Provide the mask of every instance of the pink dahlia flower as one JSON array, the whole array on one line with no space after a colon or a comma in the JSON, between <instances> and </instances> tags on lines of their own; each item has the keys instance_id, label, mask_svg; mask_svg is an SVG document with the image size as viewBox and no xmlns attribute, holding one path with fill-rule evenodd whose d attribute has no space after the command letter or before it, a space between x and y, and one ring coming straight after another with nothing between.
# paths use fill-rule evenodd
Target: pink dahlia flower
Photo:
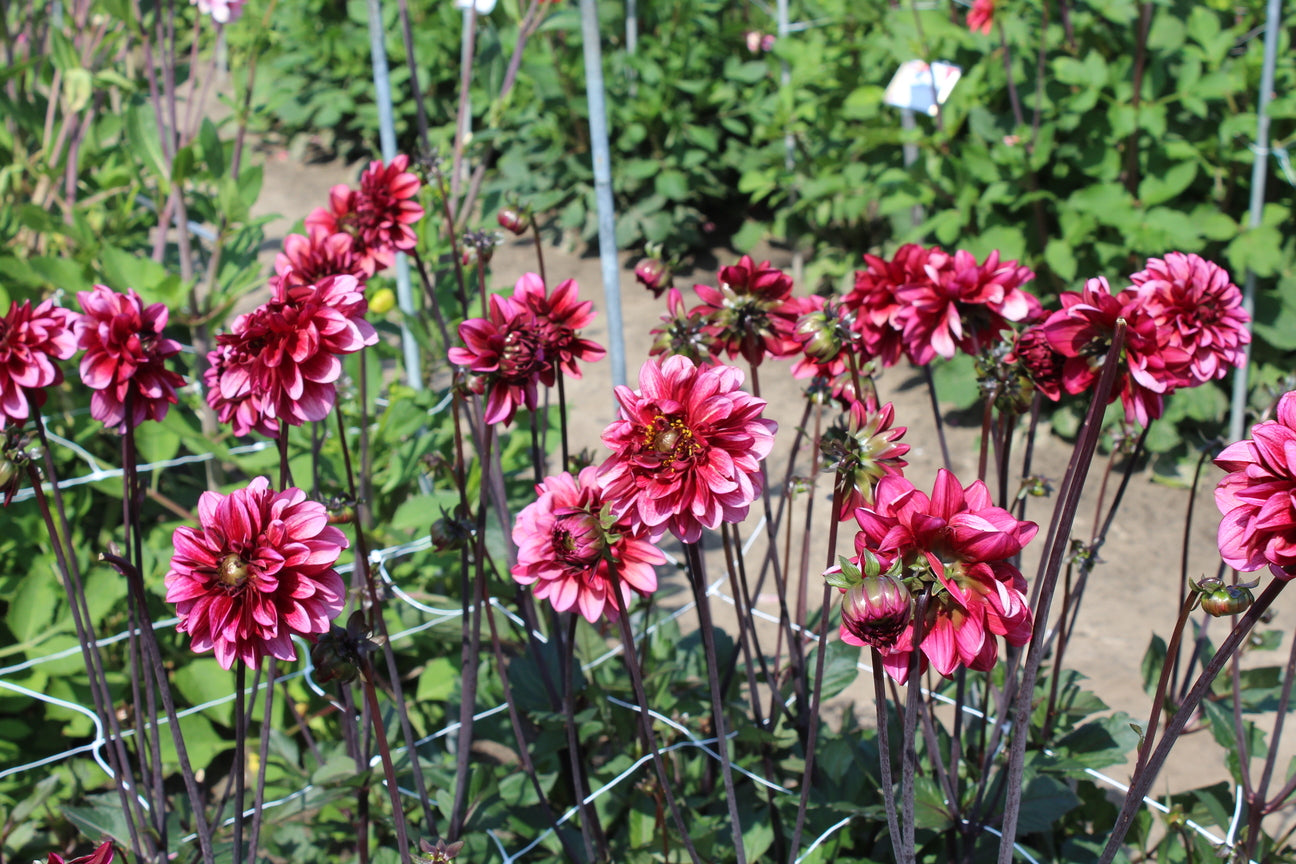
<instances>
[{"instance_id":1,"label":"pink dahlia flower","mask_svg":"<svg viewBox=\"0 0 1296 864\"><path fill-rule=\"evenodd\" d=\"M950 360L958 349L973 356L995 342L1011 322L1021 322L1038 317L1041 311L1039 301L1019 287L1034 278L1034 272L1014 261L1000 263L998 252L992 252L983 264L978 264L971 254L961 250L951 256L938 249L932 249L925 269L926 279L914 281L898 289L896 294L900 307L892 320L901 330L906 353L916 365L927 365L937 356Z\"/></svg>"},{"instance_id":2,"label":"pink dahlia flower","mask_svg":"<svg viewBox=\"0 0 1296 864\"><path fill-rule=\"evenodd\" d=\"M693 287L704 304L696 308L708 321L708 329L714 340L713 350L733 358L741 355L753 366L758 365L766 356L783 357L796 354L801 350L795 331L797 319L812 308L806 299L792 297L792 279L767 261L757 264L745 254L736 265L721 268L718 276L719 288L698 284Z\"/></svg>"},{"instance_id":3,"label":"pink dahlia flower","mask_svg":"<svg viewBox=\"0 0 1296 864\"><path fill-rule=\"evenodd\" d=\"M904 244L890 261L871 255L864 255L867 270L856 271L854 285L843 300L844 306L855 313L855 327L862 337L864 356L877 359L884 368L897 364L903 350L904 342L898 318L902 306L898 293L905 287L927 281L926 265L935 249L927 249L915 244Z\"/></svg>"},{"instance_id":4,"label":"pink dahlia flower","mask_svg":"<svg viewBox=\"0 0 1296 864\"><path fill-rule=\"evenodd\" d=\"M554 383L553 362L546 350L546 332L534 312L523 303L492 294L489 299L488 317L465 320L458 329L465 347L451 347L448 353L449 361L471 372L470 386L474 393L486 394L485 423L511 423L519 407L534 410L538 399L538 387L541 382Z\"/></svg>"},{"instance_id":5,"label":"pink dahlia flower","mask_svg":"<svg viewBox=\"0 0 1296 864\"><path fill-rule=\"evenodd\" d=\"M1246 357L1245 347L1250 341L1250 316L1242 307L1242 294L1223 268L1194 254L1171 252L1163 259L1149 258L1146 268L1129 278L1152 317L1162 344L1184 352L1188 360L1186 368L1180 370L1179 387L1187 387L1224 377L1230 369L1244 365Z\"/></svg>"},{"instance_id":6,"label":"pink dahlia flower","mask_svg":"<svg viewBox=\"0 0 1296 864\"><path fill-rule=\"evenodd\" d=\"M276 274L291 287L315 284L329 276L344 275L354 276L363 283L366 277L365 271L353 251L353 237L344 233L329 234L317 228L306 235L290 234L284 239L283 250L276 256L274 264Z\"/></svg>"},{"instance_id":7,"label":"pink dahlia flower","mask_svg":"<svg viewBox=\"0 0 1296 864\"><path fill-rule=\"evenodd\" d=\"M348 541L340 530L329 525L326 508L295 487L274 493L266 477L257 477L249 485L225 495L205 491L197 504L201 528L179 527L173 537L175 551L165 580L167 601L176 604L180 631L191 634L194 651L212 650L223 669L231 669L236 659L255 669L266 655L290 662L297 658L291 637L328 633L332 621L342 610L346 595L345 585L334 567Z\"/></svg>"},{"instance_id":8,"label":"pink dahlia flower","mask_svg":"<svg viewBox=\"0 0 1296 864\"><path fill-rule=\"evenodd\" d=\"M605 349L593 341L581 338L577 332L591 323L594 317L592 301L578 301L579 286L574 279L563 280L550 295L546 294L544 283L538 274L526 273L515 284L512 300L526 307L539 325L545 353L550 363L547 377L541 377L548 387L554 385L556 372L561 371L574 378L581 378L581 372L577 362L596 362L606 355Z\"/></svg>"},{"instance_id":9,"label":"pink dahlia flower","mask_svg":"<svg viewBox=\"0 0 1296 864\"><path fill-rule=\"evenodd\" d=\"M290 286L283 278L272 279L273 298L268 303L234 320L230 334L217 335L217 347L208 357L210 368L204 378L208 386L207 400L223 422L234 422L236 434L245 434L252 428L274 435L280 419L293 426L325 418L336 402L336 381L342 374L342 365L337 356L355 352L377 342L377 332L364 318L367 308L361 285L354 276L342 275L323 278L318 284Z\"/></svg>"},{"instance_id":10,"label":"pink dahlia flower","mask_svg":"<svg viewBox=\"0 0 1296 864\"><path fill-rule=\"evenodd\" d=\"M1296 392L1288 392L1280 399L1273 420L1256 424L1252 429L1252 438L1229 445L1214 461L1228 473L1218 485L1215 494L1216 504L1223 516L1218 533L1220 554L1225 563L1241 571L1255 571L1267 564L1276 577L1286 580L1296 577Z\"/></svg>"},{"instance_id":11,"label":"pink dahlia flower","mask_svg":"<svg viewBox=\"0 0 1296 864\"><path fill-rule=\"evenodd\" d=\"M894 409L891 402L878 408L874 400L867 403L856 401L851 404L844 423L833 427L824 437L821 447L828 463L827 467L835 472L836 493L840 502L837 514L839 522L850 519L858 507L873 505L876 485L885 476L901 476L908 464L902 457L912 448L898 440L907 432L907 427L894 427Z\"/></svg>"},{"instance_id":12,"label":"pink dahlia flower","mask_svg":"<svg viewBox=\"0 0 1296 864\"><path fill-rule=\"evenodd\" d=\"M75 353L77 346L74 330L76 315L72 311L54 305L52 300L46 300L33 308L30 301L13 302L4 318L0 320L0 430L10 423L22 425L29 416L29 402L40 406L45 400L45 388L62 383L63 373L54 361L68 359Z\"/></svg>"},{"instance_id":13,"label":"pink dahlia flower","mask_svg":"<svg viewBox=\"0 0 1296 864\"><path fill-rule=\"evenodd\" d=\"M86 351L79 366L81 379L92 391L91 416L120 432L137 426L146 419L163 420L171 404L177 403L175 388L184 385L183 377L165 367L164 361L180 352L180 343L162 336L169 315L166 305L159 303L146 306L136 292L118 293L103 285L95 285L92 291L77 294L85 314L76 321L77 347ZM131 414L125 416L129 399Z\"/></svg>"},{"instance_id":14,"label":"pink dahlia flower","mask_svg":"<svg viewBox=\"0 0 1296 864\"><path fill-rule=\"evenodd\" d=\"M665 556L647 540L644 532L623 522L605 526L603 522L604 496L597 480L598 468L589 465L575 479L567 472L547 478L535 488L539 497L520 512L511 535L518 548L518 562L511 570L514 579L522 585L533 585L536 598L549 599L558 612L576 608L591 624L605 614L614 621L619 607L627 608L636 593L646 597L658 588L654 565L666 563ZM609 554L616 563L622 593L620 604L612 597L613 583L608 561Z\"/></svg>"},{"instance_id":15,"label":"pink dahlia flower","mask_svg":"<svg viewBox=\"0 0 1296 864\"><path fill-rule=\"evenodd\" d=\"M115 852L112 840L107 840L102 843L92 852L86 855L67 860L57 853L50 853L47 864L111 864L114 858Z\"/></svg>"},{"instance_id":16,"label":"pink dahlia flower","mask_svg":"<svg viewBox=\"0 0 1296 864\"><path fill-rule=\"evenodd\" d=\"M1173 391L1177 378L1170 369L1186 366L1188 355L1181 349L1165 345L1160 340L1156 324L1137 290L1127 289L1114 296L1103 276L1087 280L1082 293L1064 292L1059 297L1063 308L1049 316L1043 326L1050 346L1065 358L1062 370L1062 386L1072 395L1087 391L1099 377L1119 319L1124 319L1127 326L1122 358L1123 367L1119 372L1111 399L1119 395L1124 406L1127 420L1144 426L1162 415L1164 395Z\"/></svg>"},{"instance_id":17,"label":"pink dahlia flower","mask_svg":"<svg viewBox=\"0 0 1296 864\"><path fill-rule=\"evenodd\" d=\"M984 34L990 33L992 27L996 4L996 0L973 0L972 6L967 15L967 25L970 30Z\"/></svg>"},{"instance_id":18,"label":"pink dahlia flower","mask_svg":"<svg viewBox=\"0 0 1296 864\"><path fill-rule=\"evenodd\" d=\"M855 511L860 530L855 537L857 560L868 550L886 569L899 559L913 592L928 595L920 649L922 670L929 662L945 677L961 666L986 672L998 662L997 636L1018 647L1030 639L1033 622L1027 599L1025 578L1011 561L1037 533L1037 525L1015 519L1008 511L994 505L986 486L979 480L964 488L950 472L940 469L930 498L901 476L889 475L879 480L873 504ZM913 646L913 626L910 622L893 646L881 650L886 672L902 684L907 679ZM850 644L865 644L845 627L841 638Z\"/></svg>"},{"instance_id":19,"label":"pink dahlia flower","mask_svg":"<svg viewBox=\"0 0 1296 864\"><path fill-rule=\"evenodd\" d=\"M669 531L684 542L697 542L703 528L715 528L722 522L740 522L763 487L759 464L772 449L776 423L760 416L767 403L742 391L743 372L728 366L699 366L677 354L659 364L651 360L642 366L638 392L623 385L615 388L621 417L608 426L601 437L614 452L600 468L599 482L617 514L635 526L644 526L654 542Z\"/></svg>"},{"instance_id":20,"label":"pink dahlia flower","mask_svg":"<svg viewBox=\"0 0 1296 864\"><path fill-rule=\"evenodd\" d=\"M359 190L341 184L332 188L328 208L318 208L306 218L306 227L311 230L322 230L329 234L340 232L350 234L355 240L353 251L365 273L371 275L392 265L397 251L406 251L416 246L417 236L412 227L424 214L424 209L415 201L421 186L418 176L407 170L410 157L401 153L388 164L374 160L361 176Z\"/></svg>"},{"instance_id":21,"label":"pink dahlia flower","mask_svg":"<svg viewBox=\"0 0 1296 864\"><path fill-rule=\"evenodd\" d=\"M696 363L706 362L718 349L708 327L703 306L687 311L681 292L673 287L667 290L667 312L659 318L665 326L651 330L650 334L654 339L649 352L650 356L678 354Z\"/></svg>"}]
</instances>

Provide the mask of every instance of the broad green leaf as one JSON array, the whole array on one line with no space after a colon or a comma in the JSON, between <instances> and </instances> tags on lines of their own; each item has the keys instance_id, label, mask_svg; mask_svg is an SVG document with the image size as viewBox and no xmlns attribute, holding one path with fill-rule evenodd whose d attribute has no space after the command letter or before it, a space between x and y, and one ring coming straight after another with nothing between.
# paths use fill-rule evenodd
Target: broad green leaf
<instances>
[{"instance_id":1,"label":"broad green leaf","mask_svg":"<svg viewBox=\"0 0 1296 864\"><path fill-rule=\"evenodd\" d=\"M1054 829L1058 820L1068 812L1080 805L1080 800L1071 788L1060 780L1051 776L1037 776L1028 783L1022 795L1017 832L1018 837L1031 833L1048 831Z\"/></svg>"},{"instance_id":2,"label":"broad green leaf","mask_svg":"<svg viewBox=\"0 0 1296 864\"><path fill-rule=\"evenodd\" d=\"M1283 237L1279 230L1271 225L1262 225L1247 229L1237 236L1224 251L1234 273L1243 274L1249 269L1262 277L1275 275L1284 264Z\"/></svg>"}]
</instances>

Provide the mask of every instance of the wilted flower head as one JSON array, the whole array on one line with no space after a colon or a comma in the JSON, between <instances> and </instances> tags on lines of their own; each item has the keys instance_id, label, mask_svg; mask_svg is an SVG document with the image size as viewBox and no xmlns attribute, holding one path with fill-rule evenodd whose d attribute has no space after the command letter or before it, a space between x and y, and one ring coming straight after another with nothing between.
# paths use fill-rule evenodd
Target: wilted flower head
<instances>
[{"instance_id":1,"label":"wilted flower head","mask_svg":"<svg viewBox=\"0 0 1296 864\"><path fill-rule=\"evenodd\" d=\"M597 478L598 469L590 465L574 478L566 472L547 478L535 488L539 497L520 512L511 535L518 548L518 563L510 570L517 583L533 586L535 597L549 600L557 611L575 609L593 624L604 614L615 620L619 606L627 609L636 592L645 597L658 588L654 565L666 563L665 556L647 539L645 530L612 519ZM620 603L615 600L609 558L614 562L621 591Z\"/></svg>"},{"instance_id":2,"label":"wilted flower head","mask_svg":"<svg viewBox=\"0 0 1296 864\"><path fill-rule=\"evenodd\" d=\"M348 542L340 530L330 525L326 508L295 487L274 493L265 477L255 478L250 484L227 495L203 492L198 505L200 528L179 527L173 537L175 552L165 579L167 602L175 603L180 621L177 630L191 634L194 651L213 650L221 667L229 670L237 659L255 669L266 655L290 662L297 658L291 637L326 633L345 602L345 585L333 566Z\"/></svg>"},{"instance_id":3,"label":"wilted flower head","mask_svg":"<svg viewBox=\"0 0 1296 864\"><path fill-rule=\"evenodd\" d=\"M821 448L826 459L825 469L835 472L836 496L840 503L835 517L840 521L848 520L859 506L872 505L877 482L887 475L901 476L908 463L902 458L910 449L910 445L898 442L908 427L893 427L894 409L890 402L878 409L875 402L856 401L849 407L844 423L833 426L823 437Z\"/></svg>"},{"instance_id":4,"label":"wilted flower head","mask_svg":"<svg viewBox=\"0 0 1296 864\"><path fill-rule=\"evenodd\" d=\"M1187 387L1224 377L1228 371L1245 363L1247 345L1251 338L1248 328L1250 317L1242 306L1242 294L1223 268L1194 254L1171 252L1164 259L1150 258L1145 269L1129 277L1154 321L1161 344L1184 352L1187 361L1185 367L1169 370L1178 376L1177 386Z\"/></svg>"},{"instance_id":5,"label":"wilted flower head","mask_svg":"<svg viewBox=\"0 0 1296 864\"><path fill-rule=\"evenodd\" d=\"M410 158L402 153L386 164L378 160L372 161L361 177L359 190L355 190L342 183L332 188L328 208L318 208L306 218L306 227L310 230L322 230L327 234L346 233L354 238L353 252L366 275L370 275L393 264L396 252L413 249L418 239L411 226L424 215L424 210L415 200L421 186L418 176L407 170Z\"/></svg>"},{"instance_id":6,"label":"wilted flower head","mask_svg":"<svg viewBox=\"0 0 1296 864\"><path fill-rule=\"evenodd\" d=\"M1058 401L1061 396L1066 358L1054 350L1042 325L1034 325L1020 332L1016 337L1012 353L1006 360L1018 363L1029 377L1036 389L1051 400Z\"/></svg>"},{"instance_id":7,"label":"wilted flower head","mask_svg":"<svg viewBox=\"0 0 1296 864\"><path fill-rule=\"evenodd\" d=\"M162 302L146 306L136 292L118 293L103 285L95 285L92 291L77 294L85 314L76 321L77 347L86 350L80 365L81 380L92 389L91 416L108 426L124 433L128 425L133 429L146 419L163 420L170 405L177 402L175 388L185 383L181 375L165 368L164 360L180 352L179 342L161 336L170 314ZM129 399L131 414L125 416Z\"/></svg>"},{"instance_id":8,"label":"wilted flower head","mask_svg":"<svg viewBox=\"0 0 1296 864\"><path fill-rule=\"evenodd\" d=\"M926 595L921 644L914 646L914 623L909 624L892 647L882 650L886 672L902 683L907 679L910 655L917 647L923 654L920 670L929 660L940 674L948 676L961 665L981 672L994 667L998 657L997 636L1003 636L1010 645L1020 646L1029 641L1033 618L1026 599L1026 582L1012 560L1038 531L1035 523L1019 521L1002 508L993 505L985 484L977 480L964 489L950 472L940 468L931 496L918 491L907 479L892 475L879 480L874 502L855 511L861 529L854 539L859 561L868 553L889 564L899 561L912 594ZM862 644L858 637L843 629L842 639L852 644Z\"/></svg>"},{"instance_id":9,"label":"wilted flower head","mask_svg":"<svg viewBox=\"0 0 1296 864\"><path fill-rule=\"evenodd\" d=\"M699 366L677 354L660 363L649 361L641 368L639 392L622 385L615 389L621 416L603 431L603 442L614 451L600 469L599 481L615 512L634 526L644 525L654 541L669 531L684 542L697 542L703 528L714 528L722 522L740 522L763 487L759 463L771 451L776 424L760 416L767 403L740 390L744 376L740 370L726 366Z\"/></svg>"},{"instance_id":10,"label":"wilted flower head","mask_svg":"<svg viewBox=\"0 0 1296 864\"><path fill-rule=\"evenodd\" d=\"M791 297L792 279L767 261L757 264L745 254L737 264L721 269L718 276L719 288L695 284L695 289L704 305L698 308L708 320L708 329L715 342L712 350L732 358L742 355L751 365L758 365L766 356L781 357L798 353L800 346L795 337L796 320L810 308L808 301Z\"/></svg>"},{"instance_id":11,"label":"wilted flower head","mask_svg":"<svg viewBox=\"0 0 1296 864\"><path fill-rule=\"evenodd\" d=\"M52 300L46 300L33 308L30 301L13 302L4 318L0 320L0 430L10 423L21 425L29 416L29 403L44 404L45 388L62 383L63 373L54 361L68 359L75 353L78 344L73 331L76 317L73 312L54 305Z\"/></svg>"},{"instance_id":12,"label":"wilted flower head","mask_svg":"<svg viewBox=\"0 0 1296 864\"><path fill-rule=\"evenodd\" d=\"M1228 446L1215 460L1215 464L1229 472L1220 482L1215 493L1217 506L1223 515L1218 534L1220 554L1225 563L1241 571L1255 571L1267 565L1277 578L1286 580L1296 577L1296 392L1288 392L1279 400L1273 420L1258 423L1251 430L1252 437Z\"/></svg>"},{"instance_id":13,"label":"wilted flower head","mask_svg":"<svg viewBox=\"0 0 1296 864\"><path fill-rule=\"evenodd\" d=\"M714 342L701 307L687 311L679 289L669 288L667 295L667 312L659 318L666 326L649 331L654 340L649 352L650 356L665 355L680 355L696 363L706 362L711 356L714 348Z\"/></svg>"}]
</instances>

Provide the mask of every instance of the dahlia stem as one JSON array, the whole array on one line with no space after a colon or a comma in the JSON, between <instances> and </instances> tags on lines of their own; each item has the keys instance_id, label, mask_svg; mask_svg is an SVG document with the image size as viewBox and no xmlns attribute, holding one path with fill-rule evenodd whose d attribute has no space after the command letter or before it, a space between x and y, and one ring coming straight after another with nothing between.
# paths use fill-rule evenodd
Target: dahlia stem
<instances>
[{"instance_id":1,"label":"dahlia stem","mask_svg":"<svg viewBox=\"0 0 1296 864\"><path fill-rule=\"evenodd\" d=\"M1135 773L1099 864L1111 864L1143 800L1188 721L1196 711L1219 672L1248 635L1261 616L1266 612L1286 584L1285 580L1273 579L1238 622L1203 669L1190 691L1169 721L1155 750L1145 764ZM1155 730L1149 729L1146 734L1150 736Z\"/></svg>"},{"instance_id":2,"label":"dahlia stem","mask_svg":"<svg viewBox=\"0 0 1296 864\"><path fill-rule=\"evenodd\" d=\"M578 621L578 615L569 613L570 622L562 654L562 702L573 789L581 816L580 827L587 857L591 861L595 856L592 834L595 830L597 817L591 803L586 801L583 763L577 731L577 723L575 717L572 668L575 662L575 638ZM602 842L602 831L597 829L600 840L600 857L606 860L609 856L606 848ZM519 742L519 746L524 746L524 742Z\"/></svg>"},{"instance_id":3,"label":"dahlia stem","mask_svg":"<svg viewBox=\"0 0 1296 864\"><path fill-rule=\"evenodd\" d=\"M699 623L707 665L713 717L722 774L735 848L735 861L739 864L746 864L746 857L729 753L729 745L723 695L720 690L720 672L714 637L714 626L710 612L705 572L698 542L685 544L690 579L699 615ZM816 721L811 720L812 731Z\"/></svg>"},{"instance_id":4,"label":"dahlia stem","mask_svg":"<svg viewBox=\"0 0 1296 864\"><path fill-rule=\"evenodd\" d=\"M645 691L634 638L630 627L628 607L623 598L622 589L617 563L609 550L605 549L608 571L612 584L611 596L616 612L624 649L624 655L639 708L640 727L647 747L652 756L659 783L677 830L693 864L702 864L680 813L652 725L651 709Z\"/></svg>"},{"instance_id":5,"label":"dahlia stem","mask_svg":"<svg viewBox=\"0 0 1296 864\"><path fill-rule=\"evenodd\" d=\"M915 837L915 797L914 780L918 764L916 733L921 693L921 643L926 634L924 630L925 619L930 596L925 592L917 598L912 627L912 649L909 660L906 695L906 706L903 720L901 802L903 813L901 843L902 847L896 858L902 864L916 864Z\"/></svg>"},{"instance_id":6,"label":"dahlia stem","mask_svg":"<svg viewBox=\"0 0 1296 864\"><path fill-rule=\"evenodd\" d=\"M264 698L259 743L257 777L254 798L248 857L251 862L256 862L262 821L265 796L265 783L269 754L269 746L274 695L277 672L277 660L272 655L268 662L268 670L266 674L266 693Z\"/></svg>"},{"instance_id":7,"label":"dahlia stem","mask_svg":"<svg viewBox=\"0 0 1296 864\"><path fill-rule=\"evenodd\" d=\"M280 419L276 444L280 458L279 471L279 490L283 491L292 485L292 479L289 458L289 446L288 442L289 432L289 427L286 420Z\"/></svg>"},{"instance_id":8,"label":"dahlia stem","mask_svg":"<svg viewBox=\"0 0 1296 864\"><path fill-rule=\"evenodd\" d=\"M568 422L565 391L565 378L561 368L555 368L558 400L561 446L561 463L559 467L560 471L570 471L569 462L570 458L569 451L569 443Z\"/></svg>"},{"instance_id":9,"label":"dahlia stem","mask_svg":"<svg viewBox=\"0 0 1296 864\"><path fill-rule=\"evenodd\" d=\"M377 700L374 682L374 667L368 657L362 659L361 682L368 706L373 729L384 771L389 797L392 807L392 818L396 834L398 850L402 864L412 864L406 820L400 795L395 767L391 755L381 709ZM417 758L416 754L411 753L411 758Z\"/></svg>"},{"instance_id":10,"label":"dahlia stem","mask_svg":"<svg viewBox=\"0 0 1296 864\"><path fill-rule=\"evenodd\" d=\"M1125 342L1126 326L1124 319L1118 319L1079 438L1062 483L1042 555L1035 588L1038 604L1033 601L1034 627L1014 704L1007 784L1008 795L1003 819L998 864L1012 864L1017 824L1020 810L1026 746L1030 731L1029 719L1036 681L1046 648L1049 612L1068 538L1075 519L1083 486L1099 440L1105 407L1114 386ZM1001 717L998 722L1003 725L1009 718Z\"/></svg>"},{"instance_id":11,"label":"dahlia stem","mask_svg":"<svg viewBox=\"0 0 1296 864\"><path fill-rule=\"evenodd\" d=\"M538 224L533 213L529 213L529 224L532 231L539 272L543 284L548 285L546 276L542 240Z\"/></svg>"},{"instance_id":12,"label":"dahlia stem","mask_svg":"<svg viewBox=\"0 0 1296 864\"><path fill-rule=\"evenodd\" d=\"M243 843L246 759L247 716L246 695L246 666L240 657L236 662L234 715L235 733L235 753L231 770L234 776L234 810L232 859L234 864L241 864L244 853Z\"/></svg>"},{"instance_id":13,"label":"dahlia stem","mask_svg":"<svg viewBox=\"0 0 1296 864\"><path fill-rule=\"evenodd\" d=\"M934 378L929 365L922 366L925 381L927 385L928 394L941 451L943 463L946 469L953 471L944 429L944 424L936 393Z\"/></svg>"},{"instance_id":14,"label":"dahlia stem","mask_svg":"<svg viewBox=\"0 0 1296 864\"><path fill-rule=\"evenodd\" d=\"M888 836L895 838L900 836L894 790L889 728L889 717L881 653L875 648L870 648L873 683L874 688L881 782L881 792L886 814L888 829ZM893 854L897 864L901 864L898 848L892 843Z\"/></svg>"}]
</instances>

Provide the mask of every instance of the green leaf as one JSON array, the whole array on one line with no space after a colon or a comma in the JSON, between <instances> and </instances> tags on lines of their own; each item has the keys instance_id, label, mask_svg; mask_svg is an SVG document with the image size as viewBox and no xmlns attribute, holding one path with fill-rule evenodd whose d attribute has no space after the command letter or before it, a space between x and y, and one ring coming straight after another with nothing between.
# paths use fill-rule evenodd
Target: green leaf
<instances>
[{"instance_id":1,"label":"green leaf","mask_svg":"<svg viewBox=\"0 0 1296 864\"><path fill-rule=\"evenodd\" d=\"M197 657L184 664L173 673L173 679L176 689L188 702L190 706L196 706L228 697L234 692L234 673L221 668L215 659L208 657ZM204 713L214 720L228 726L233 724L233 701L227 701L204 709Z\"/></svg>"},{"instance_id":2,"label":"green leaf","mask_svg":"<svg viewBox=\"0 0 1296 864\"><path fill-rule=\"evenodd\" d=\"M1022 795L1017 832L1018 837L1037 832L1049 831L1055 828L1057 822L1068 812L1080 805L1080 800L1073 790L1060 780L1051 776L1044 775L1035 777L1027 785Z\"/></svg>"},{"instance_id":3,"label":"green leaf","mask_svg":"<svg viewBox=\"0 0 1296 864\"><path fill-rule=\"evenodd\" d=\"M170 173L161 143L155 116L151 106L146 104L137 104L128 110L126 118L126 132L131 151L144 159L146 165L163 196L170 195Z\"/></svg>"},{"instance_id":4,"label":"green leaf","mask_svg":"<svg viewBox=\"0 0 1296 864\"><path fill-rule=\"evenodd\" d=\"M325 763L313 772L311 779L311 784L324 786L343 781L348 781L356 777L358 773L355 761L344 753L339 752L327 757Z\"/></svg>"},{"instance_id":5,"label":"green leaf","mask_svg":"<svg viewBox=\"0 0 1296 864\"><path fill-rule=\"evenodd\" d=\"M1143 179L1139 186L1139 198L1145 206L1151 206L1171 200L1186 190L1196 177L1198 170L1197 162L1181 162L1172 166L1162 174L1150 174Z\"/></svg>"},{"instance_id":6,"label":"green leaf","mask_svg":"<svg viewBox=\"0 0 1296 864\"><path fill-rule=\"evenodd\" d=\"M1249 269L1262 277L1276 275L1284 263L1283 238L1277 227L1270 225L1261 225L1256 227L1247 229L1237 236L1224 251L1235 274L1243 274Z\"/></svg>"},{"instance_id":7,"label":"green leaf","mask_svg":"<svg viewBox=\"0 0 1296 864\"><path fill-rule=\"evenodd\" d=\"M930 776L915 778L914 789L914 823L916 827L940 831L952 828L953 824L942 794L934 778Z\"/></svg>"},{"instance_id":8,"label":"green leaf","mask_svg":"<svg viewBox=\"0 0 1296 864\"><path fill-rule=\"evenodd\" d=\"M1070 244L1062 239L1056 238L1049 241L1045 249L1044 256L1046 262L1056 275L1065 282L1069 282L1075 278L1078 266L1074 252Z\"/></svg>"},{"instance_id":9,"label":"green leaf","mask_svg":"<svg viewBox=\"0 0 1296 864\"><path fill-rule=\"evenodd\" d=\"M454 662L449 657L438 657L428 661L419 677L416 697L418 702L443 701L447 700L458 690L461 674Z\"/></svg>"},{"instance_id":10,"label":"green leaf","mask_svg":"<svg viewBox=\"0 0 1296 864\"><path fill-rule=\"evenodd\" d=\"M821 699L830 699L839 694L852 684L858 676L859 672L858 664L861 651L860 647L850 645L835 639L828 642L824 660L825 664L821 695ZM818 645L808 654L807 663L809 669L814 669L817 662Z\"/></svg>"},{"instance_id":11,"label":"green leaf","mask_svg":"<svg viewBox=\"0 0 1296 864\"><path fill-rule=\"evenodd\" d=\"M1167 645L1163 638L1154 634L1141 662L1141 669L1144 689L1149 695L1153 695L1167 656Z\"/></svg>"},{"instance_id":12,"label":"green leaf","mask_svg":"<svg viewBox=\"0 0 1296 864\"><path fill-rule=\"evenodd\" d=\"M84 836L98 838L108 835L123 848L131 848L131 830L119 800L116 796L100 795L92 797L93 803L88 806L64 806L62 810L64 814L78 829Z\"/></svg>"},{"instance_id":13,"label":"green leaf","mask_svg":"<svg viewBox=\"0 0 1296 864\"><path fill-rule=\"evenodd\" d=\"M12 599L5 619L10 629L19 642L29 641L50 627L54 620L54 615L59 606L60 593L57 576L42 561L37 561L19 586Z\"/></svg>"}]
</instances>

